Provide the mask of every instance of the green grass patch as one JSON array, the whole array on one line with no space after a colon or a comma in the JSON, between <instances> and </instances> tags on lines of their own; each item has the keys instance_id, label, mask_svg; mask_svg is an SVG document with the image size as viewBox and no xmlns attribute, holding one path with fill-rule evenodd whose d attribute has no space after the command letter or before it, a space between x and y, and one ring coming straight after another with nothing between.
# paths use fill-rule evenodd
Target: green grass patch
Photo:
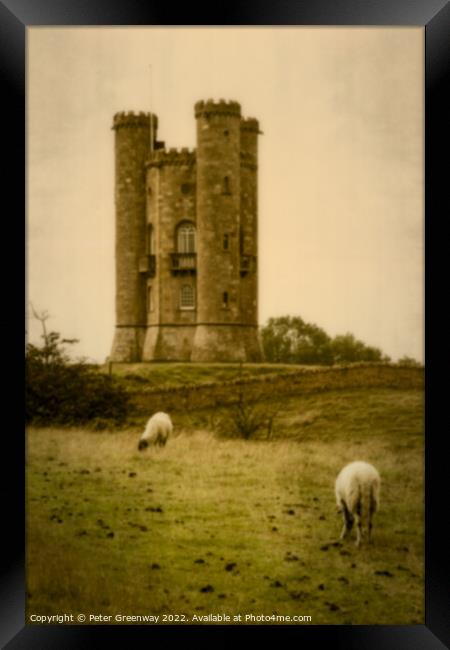
<instances>
[{"instance_id":1,"label":"green grass patch","mask_svg":"<svg viewBox=\"0 0 450 650\"><path fill-rule=\"evenodd\" d=\"M250 363L241 364L231 363L178 363L174 362L156 363L113 363L111 367L112 374L125 380L131 389L138 389L144 385L148 388L162 389L190 385L201 385L234 380L240 377L244 380L260 376L293 373L304 366L294 366L290 364ZM101 368L104 373L108 370L108 366L106 365Z\"/></svg>"},{"instance_id":2,"label":"green grass patch","mask_svg":"<svg viewBox=\"0 0 450 650\"><path fill-rule=\"evenodd\" d=\"M137 451L138 430L91 432L79 429L28 429L27 441L27 613L182 614L189 616L212 613L247 614L311 615L313 624L424 624L424 558L423 393L419 390L361 389L287 398L274 424L273 439L239 440L226 438L221 421L227 410L174 415L175 434L164 449ZM374 521L374 545L355 548L354 537L341 545L337 544L342 524L335 511L334 480L342 465L358 458L377 466L382 477L381 508Z\"/></svg>"}]
</instances>

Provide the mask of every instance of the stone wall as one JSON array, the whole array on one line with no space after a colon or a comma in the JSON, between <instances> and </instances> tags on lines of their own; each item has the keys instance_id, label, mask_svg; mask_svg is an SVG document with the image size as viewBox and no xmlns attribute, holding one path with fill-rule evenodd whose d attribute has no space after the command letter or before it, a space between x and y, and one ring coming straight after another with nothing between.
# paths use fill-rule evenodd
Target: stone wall
<instances>
[{"instance_id":1,"label":"stone wall","mask_svg":"<svg viewBox=\"0 0 450 650\"><path fill-rule=\"evenodd\" d=\"M333 390L346 390L374 388L409 389L424 389L424 369L415 368L370 364L356 364L346 367L316 368L288 371L283 375L264 375L246 379L242 383L238 380L178 387L161 390L154 389L147 391L143 390L132 395L132 402L135 413L144 415L161 410L171 413L193 411L206 409L227 407L237 402L242 389L245 401L252 402L282 403L285 397L310 394Z\"/></svg>"},{"instance_id":2,"label":"stone wall","mask_svg":"<svg viewBox=\"0 0 450 650\"><path fill-rule=\"evenodd\" d=\"M196 157L194 151L169 149L168 151L155 151L151 156L147 166L148 221L153 224L156 261L156 276L150 281L154 302L153 309L148 315L149 328L146 336L143 353L143 360L190 360L196 317L196 309L190 310L180 308L180 295L182 286L188 283L196 294L196 273L172 272L172 254L177 252L177 229L184 221L196 225Z\"/></svg>"}]
</instances>

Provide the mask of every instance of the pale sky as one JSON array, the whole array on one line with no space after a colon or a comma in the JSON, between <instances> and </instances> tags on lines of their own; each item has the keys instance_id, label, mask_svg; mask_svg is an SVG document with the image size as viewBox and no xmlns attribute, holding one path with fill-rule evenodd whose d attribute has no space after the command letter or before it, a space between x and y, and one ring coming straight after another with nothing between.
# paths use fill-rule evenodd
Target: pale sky
<instances>
[{"instance_id":1,"label":"pale sky","mask_svg":"<svg viewBox=\"0 0 450 650\"><path fill-rule=\"evenodd\" d=\"M48 327L80 342L72 352L102 363L110 352L115 322L114 211L114 133L111 129L113 113L124 110L152 110L159 116L159 137L169 147L195 147L194 103L200 99L232 99L241 103L243 116L257 118L264 133L259 139L259 322L262 326L270 316L296 315L323 328L331 336L350 332L368 345L379 347L394 360L405 355L424 361L424 28L371 27L161 28L28 28L27 155L27 297L37 309L49 311ZM40 327L31 319L27 324L29 340L39 342Z\"/></svg>"}]
</instances>

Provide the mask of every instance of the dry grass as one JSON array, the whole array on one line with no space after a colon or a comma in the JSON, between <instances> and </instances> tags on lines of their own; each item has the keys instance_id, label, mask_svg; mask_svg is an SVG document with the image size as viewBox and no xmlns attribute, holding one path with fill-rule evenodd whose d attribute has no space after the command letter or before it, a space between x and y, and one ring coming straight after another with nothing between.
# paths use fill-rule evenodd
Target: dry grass
<instances>
[{"instance_id":1,"label":"dry grass","mask_svg":"<svg viewBox=\"0 0 450 650\"><path fill-rule=\"evenodd\" d=\"M30 429L28 433L28 613L48 614L65 612L146 614L181 613L188 615L213 613L296 614L311 615L314 624L423 624L423 397L420 391L370 390L287 399L283 414L276 422L274 441L225 440L198 425L204 415L180 417L175 423L177 433L163 450L137 451L138 431L92 433L81 430ZM359 458L375 463L382 477L381 510L374 523L374 545L357 550L352 540L335 546L342 524L336 514L333 489L335 476L346 462Z\"/></svg>"}]
</instances>

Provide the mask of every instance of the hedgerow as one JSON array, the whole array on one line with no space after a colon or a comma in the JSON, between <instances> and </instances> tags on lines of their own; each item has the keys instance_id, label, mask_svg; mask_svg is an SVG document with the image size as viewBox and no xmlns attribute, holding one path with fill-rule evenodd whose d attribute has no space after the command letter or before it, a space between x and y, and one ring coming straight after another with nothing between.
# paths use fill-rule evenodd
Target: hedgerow
<instances>
[{"instance_id":1,"label":"hedgerow","mask_svg":"<svg viewBox=\"0 0 450 650\"><path fill-rule=\"evenodd\" d=\"M76 342L75 340L62 339L59 333L51 332L44 335L44 345L39 347L29 343L26 349L26 422L41 425L57 424L62 425L83 425L90 424L97 428L103 428L111 424L122 424L127 417L129 404L128 394L116 378L97 372L96 368L83 361L72 362L66 353L64 345Z\"/></svg>"}]
</instances>

